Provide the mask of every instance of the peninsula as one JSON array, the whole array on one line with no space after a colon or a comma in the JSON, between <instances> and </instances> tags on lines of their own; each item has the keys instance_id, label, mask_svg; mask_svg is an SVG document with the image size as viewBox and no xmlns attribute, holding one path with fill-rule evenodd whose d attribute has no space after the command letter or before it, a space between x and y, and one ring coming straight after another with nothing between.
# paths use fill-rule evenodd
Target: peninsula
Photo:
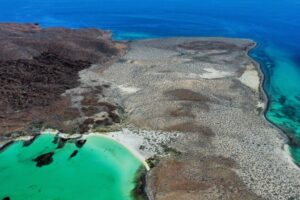
<instances>
[{"instance_id":1,"label":"peninsula","mask_svg":"<svg viewBox=\"0 0 300 200\"><path fill-rule=\"evenodd\" d=\"M3 146L2 151L10 146L5 143L21 136L33 136L48 128L72 135L84 135L93 133L104 134L139 152L147 161L151 169L146 175L143 191L150 200L203 200L228 199L232 200L249 199L300 199L300 175L298 167L294 165L285 149L286 139L280 132L264 119L263 114L267 101L261 87L263 76L257 64L248 55L248 51L255 46L255 42L247 39L207 38L175 38L117 42L112 40L109 32L92 29L71 30L59 28L44 29L32 24L0 24L0 44L4 47L0 51L0 79L2 84L0 101L1 107L0 142Z\"/></svg>"}]
</instances>

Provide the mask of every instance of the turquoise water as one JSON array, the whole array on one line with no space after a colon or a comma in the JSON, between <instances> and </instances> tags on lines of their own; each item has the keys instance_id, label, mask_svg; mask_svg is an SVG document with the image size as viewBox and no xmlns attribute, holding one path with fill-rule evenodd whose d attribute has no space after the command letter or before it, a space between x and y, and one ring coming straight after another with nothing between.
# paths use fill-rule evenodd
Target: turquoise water
<instances>
[{"instance_id":1,"label":"turquoise water","mask_svg":"<svg viewBox=\"0 0 300 200\"><path fill-rule=\"evenodd\" d=\"M22 141L16 142L0 153L0 199L8 197L12 200L85 200L133 200L132 192L135 186L135 177L142 164L137 158L122 145L108 138L97 136L89 136L86 142L81 148L76 146L74 142L67 142L63 148L57 148L58 144L54 144L54 135L41 135L30 146L24 146ZM34 159L41 155L50 152L54 152L52 163L38 167ZM76 155L72 153L78 151Z\"/></svg>"},{"instance_id":2,"label":"turquoise water","mask_svg":"<svg viewBox=\"0 0 300 200\"><path fill-rule=\"evenodd\" d=\"M266 87L270 102L269 103L269 107L266 113L266 117L280 128L287 134L290 139L290 151L297 164L300 164L300 108L300 86L299 88L300 80L300 74L299 67L298 63L291 58L289 53L275 47L269 47L265 49L270 58L274 63L272 64L277 68L272 68L269 73L270 82Z\"/></svg>"},{"instance_id":3,"label":"turquoise water","mask_svg":"<svg viewBox=\"0 0 300 200\"><path fill-rule=\"evenodd\" d=\"M259 47L250 54L261 63L266 79L264 87L269 99L269 103L268 108L265 114L266 118L282 130L283 130L290 140L290 152L296 164L300 165L300 89L299 85L300 79L299 61L294 54L297 53L272 45Z\"/></svg>"}]
</instances>

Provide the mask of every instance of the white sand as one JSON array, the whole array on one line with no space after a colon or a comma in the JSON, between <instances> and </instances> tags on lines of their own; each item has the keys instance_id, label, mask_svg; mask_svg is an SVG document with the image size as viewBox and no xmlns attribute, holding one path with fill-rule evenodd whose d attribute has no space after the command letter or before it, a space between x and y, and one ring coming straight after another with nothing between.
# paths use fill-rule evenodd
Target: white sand
<instances>
[{"instance_id":1,"label":"white sand","mask_svg":"<svg viewBox=\"0 0 300 200\"><path fill-rule=\"evenodd\" d=\"M213 68L204 68L204 69L206 72L200 75L200 78L207 79L213 79L222 78L230 76L232 76L232 73L223 71L220 71Z\"/></svg>"},{"instance_id":2,"label":"white sand","mask_svg":"<svg viewBox=\"0 0 300 200\"><path fill-rule=\"evenodd\" d=\"M126 85L121 85L117 87L121 90L122 93L131 94L135 93L140 90L139 88L124 86Z\"/></svg>"},{"instance_id":3,"label":"white sand","mask_svg":"<svg viewBox=\"0 0 300 200\"><path fill-rule=\"evenodd\" d=\"M125 147L135 156L141 161L147 170L151 170L147 163L145 158L139 151L140 144L144 143L142 138L138 138L136 135L132 135L132 137L128 137L128 134L124 134L122 133L128 131L126 132L131 133L129 130L125 129L123 131L115 132L111 132L106 135L99 133L91 133L82 135L78 134L73 134L73 135L62 133L61 133L57 130L51 129L47 129L43 131L42 130L41 134L51 134L55 135L59 134L60 137L65 138L78 139L80 138L85 139L91 136L95 136L108 138L113 140ZM29 139L31 138L26 138Z\"/></svg>"},{"instance_id":4,"label":"white sand","mask_svg":"<svg viewBox=\"0 0 300 200\"><path fill-rule=\"evenodd\" d=\"M136 157L142 162L145 167L147 171L151 170L145 159L135 148L132 144L135 144L133 143L126 143L119 139L117 139L111 135L118 134L119 132L110 132L112 133L108 133L108 135L104 135L99 133L91 133L83 136L83 138L86 138L92 136L103 137L111 139L125 147ZM123 131L119 131L121 132Z\"/></svg>"},{"instance_id":5,"label":"white sand","mask_svg":"<svg viewBox=\"0 0 300 200\"><path fill-rule=\"evenodd\" d=\"M241 82L255 91L259 91L259 89L260 81L258 72L255 70L249 70L245 71L239 79Z\"/></svg>"}]
</instances>

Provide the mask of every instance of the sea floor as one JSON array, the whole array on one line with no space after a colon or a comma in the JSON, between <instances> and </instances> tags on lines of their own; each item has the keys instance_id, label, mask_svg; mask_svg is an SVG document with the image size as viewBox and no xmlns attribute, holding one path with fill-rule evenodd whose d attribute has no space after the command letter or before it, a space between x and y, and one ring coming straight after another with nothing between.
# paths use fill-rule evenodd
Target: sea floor
<instances>
[{"instance_id":1,"label":"sea floor","mask_svg":"<svg viewBox=\"0 0 300 200\"><path fill-rule=\"evenodd\" d=\"M12 144L0 154L0 199L7 197L13 200L54 200L71 200L82 199L99 200L103 199L108 200L129 200L133 199L132 192L135 187L135 180L136 174L142 165L139 159L133 155L130 151L120 144L111 139L98 136L89 136L85 143L78 143L69 141L64 144L59 142L55 142L55 136L50 134L45 134L36 138L32 144L26 146L26 142L18 141ZM41 159L38 163L37 158L42 155L49 155L47 159Z\"/></svg>"}]
</instances>

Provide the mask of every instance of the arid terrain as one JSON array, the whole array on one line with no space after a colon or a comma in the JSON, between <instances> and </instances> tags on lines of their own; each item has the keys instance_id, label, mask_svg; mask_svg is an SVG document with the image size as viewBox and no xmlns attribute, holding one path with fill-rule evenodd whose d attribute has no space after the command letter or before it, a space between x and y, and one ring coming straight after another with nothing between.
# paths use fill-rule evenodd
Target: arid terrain
<instances>
[{"instance_id":1,"label":"arid terrain","mask_svg":"<svg viewBox=\"0 0 300 200\"><path fill-rule=\"evenodd\" d=\"M128 128L120 132L110 134L115 138L132 145L146 157L156 156L159 160L147 176L147 186L146 190L150 199L168 200L187 199L192 200L239 199L300 199L299 193L300 177L299 169L293 163L284 149L285 139L280 132L265 120L262 114L266 103L265 95L261 89L262 76L255 62L248 57L247 53L255 44L252 40L212 38L173 38L165 39L136 41L129 43L129 51L117 62L112 65L99 76L119 91L119 99L125 109L126 117L123 126Z\"/></svg>"},{"instance_id":2,"label":"arid terrain","mask_svg":"<svg viewBox=\"0 0 300 200\"><path fill-rule=\"evenodd\" d=\"M97 132L108 135L139 151L148 161L152 168L147 175L145 191L151 200L179 200L183 199L196 200L284 199L300 199L300 170L291 161L284 148L286 140L277 129L270 125L261 114L265 108L266 100L261 88L262 76L258 66L247 55L248 51L256 45L253 41L241 39L207 38L178 38L145 40L122 43L111 41L109 33L93 29L81 30L51 29L41 29L35 25L11 25L0 25L0 44L8 48L0 49L0 79L2 84L0 102L1 132L1 143L18 136L32 134L43 128L53 128L69 134L76 133L85 134Z\"/></svg>"},{"instance_id":3,"label":"arid terrain","mask_svg":"<svg viewBox=\"0 0 300 200\"><path fill-rule=\"evenodd\" d=\"M93 102L90 98L91 95L101 95L107 86L106 85L88 88L89 94L82 94L82 105L72 106L68 95L61 95L68 89L73 88L79 85L78 78L79 80L78 72L89 67L94 63L101 64L102 68L124 53L125 49L124 44L113 42L110 37L110 33L95 29L88 29L70 30L62 28L57 28L41 29L38 25L30 24L0 24L0 43L1 47L0 54L0 85L1 83L0 96L0 137L2 136L31 134L36 128L37 132L42 127L51 127L66 132L85 132L86 126L84 123L83 118L96 110L106 110L110 112L114 111L114 106L110 105ZM109 121L117 120L115 115L111 117L114 119L106 119Z\"/></svg>"}]
</instances>

